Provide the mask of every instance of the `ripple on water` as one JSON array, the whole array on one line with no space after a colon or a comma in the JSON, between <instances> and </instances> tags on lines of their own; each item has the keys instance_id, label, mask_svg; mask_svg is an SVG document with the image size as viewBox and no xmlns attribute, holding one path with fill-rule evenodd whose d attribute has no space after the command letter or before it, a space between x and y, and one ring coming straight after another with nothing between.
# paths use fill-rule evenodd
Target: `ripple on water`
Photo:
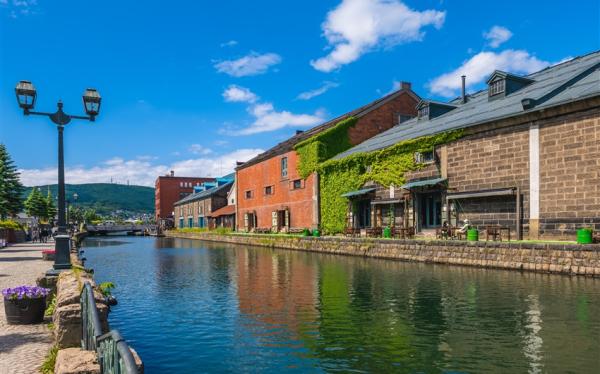
<instances>
[{"instance_id":1,"label":"ripple on water","mask_svg":"<svg viewBox=\"0 0 600 374\"><path fill-rule=\"evenodd\" d=\"M195 241L146 238L129 238L121 242L103 246L103 239L94 239L86 250L89 266L95 268L97 281L113 281L118 286L114 292L119 302L110 315L111 326L119 329L144 359L147 373L244 372L516 372L594 372L600 365L600 280L376 260L307 253L216 245Z\"/></svg>"}]
</instances>

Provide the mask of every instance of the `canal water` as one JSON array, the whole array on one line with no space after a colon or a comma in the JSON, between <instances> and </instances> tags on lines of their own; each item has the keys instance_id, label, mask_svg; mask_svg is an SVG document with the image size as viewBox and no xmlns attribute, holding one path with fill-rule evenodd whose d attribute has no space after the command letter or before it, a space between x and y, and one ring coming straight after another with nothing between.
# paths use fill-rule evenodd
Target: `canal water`
<instances>
[{"instance_id":1,"label":"canal water","mask_svg":"<svg viewBox=\"0 0 600 374\"><path fill-rule=\"evenodd\" d=\"M87 266L95 268L96 281L112 281L118 287L113 291L119 302L110 315L110 327L118 329L143 358L147 373L266 372L491 373L600 373L600 280L596 279L392 261L218 244L184 239L127 237L123 238L85 239Z\"/></svg>"}]
</instances>

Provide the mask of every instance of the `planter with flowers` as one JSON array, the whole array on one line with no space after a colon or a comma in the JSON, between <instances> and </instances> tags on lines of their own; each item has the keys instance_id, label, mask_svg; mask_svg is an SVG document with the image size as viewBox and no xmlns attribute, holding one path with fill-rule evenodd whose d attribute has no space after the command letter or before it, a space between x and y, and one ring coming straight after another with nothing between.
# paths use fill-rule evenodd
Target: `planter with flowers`
<instances>
[{"instance_id":1,"label":"planter with flowers","mask_svg":"<svg viewBox=\"0 0 600 374\"><path fill-rule=\"evenodd\" d=\"M54 250L43 250L42 253L43 260L54 261L55 259L55 255L56 251Z\"/></svg>"},{"instance_id":2,"label":"planter with flowers","mask_svg":"<svg viewBox=\"0 0 600 374\"><path fill-rule=\"evenodd\" d=\"M5 313L8 324L33 324L43 322L45 307L46 309L46 298L50 290L45 288L34 286L18 286L20 287L8 288L2 290L4 301Z\"/></svg>"}]
</instances>

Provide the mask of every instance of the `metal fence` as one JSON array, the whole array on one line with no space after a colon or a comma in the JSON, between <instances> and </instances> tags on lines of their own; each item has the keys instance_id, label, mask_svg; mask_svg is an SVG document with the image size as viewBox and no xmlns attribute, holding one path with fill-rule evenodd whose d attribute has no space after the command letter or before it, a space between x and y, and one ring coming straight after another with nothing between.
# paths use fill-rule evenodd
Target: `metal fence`
<instances>
[{"instance_id":1,"label":"metal fence","mask_svg":"<svg viewBox=\"0 0 600 374\"><path fill-rule=\"evenodd\" d=\"M85 282L82 290L80 299L82 320L82 339L81 344L83 349L96 351L100 366L100 373L123 374L131 374L138 373L137 366L134 358L128 345L117 330L112 330L105 334L102 333L102 328L97 307L94 297L93 289L89 282Z\"/></svg>"}]
</instances>

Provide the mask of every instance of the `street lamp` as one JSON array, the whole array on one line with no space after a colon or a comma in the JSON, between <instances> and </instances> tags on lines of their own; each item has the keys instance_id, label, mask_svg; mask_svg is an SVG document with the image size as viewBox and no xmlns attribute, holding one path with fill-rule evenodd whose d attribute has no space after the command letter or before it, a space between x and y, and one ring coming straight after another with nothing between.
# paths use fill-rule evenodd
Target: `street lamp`
<instances>
[{"instance_id":1,"label":"street lamp","mask_svg":"<svg viewBox=\"0 0 600 374\"><path fill-rule=\"evenodd\" d=\"M20 81L17 85L15 89L16 96L19 107L23 110L24 115L40 115L48 117L57 125L58 133L58 231L55 237L55 247L56 253L53 268L48 271L46 275L56 275L62 270L71 268L70 253L70 239L66 229L65 215L66 211L64 169L63 129L73 119L79 119L93 121L99 113L101 101L101 97L97 90L90 88L86 89L82 97L84 108L87 116L81 116L69 115L63 112L63 103L59 100L57 104L58 109L55 113L37 112L33 111L36 102L37 92L33 84L29 81Z\"/></svg>"}]
</instances>

